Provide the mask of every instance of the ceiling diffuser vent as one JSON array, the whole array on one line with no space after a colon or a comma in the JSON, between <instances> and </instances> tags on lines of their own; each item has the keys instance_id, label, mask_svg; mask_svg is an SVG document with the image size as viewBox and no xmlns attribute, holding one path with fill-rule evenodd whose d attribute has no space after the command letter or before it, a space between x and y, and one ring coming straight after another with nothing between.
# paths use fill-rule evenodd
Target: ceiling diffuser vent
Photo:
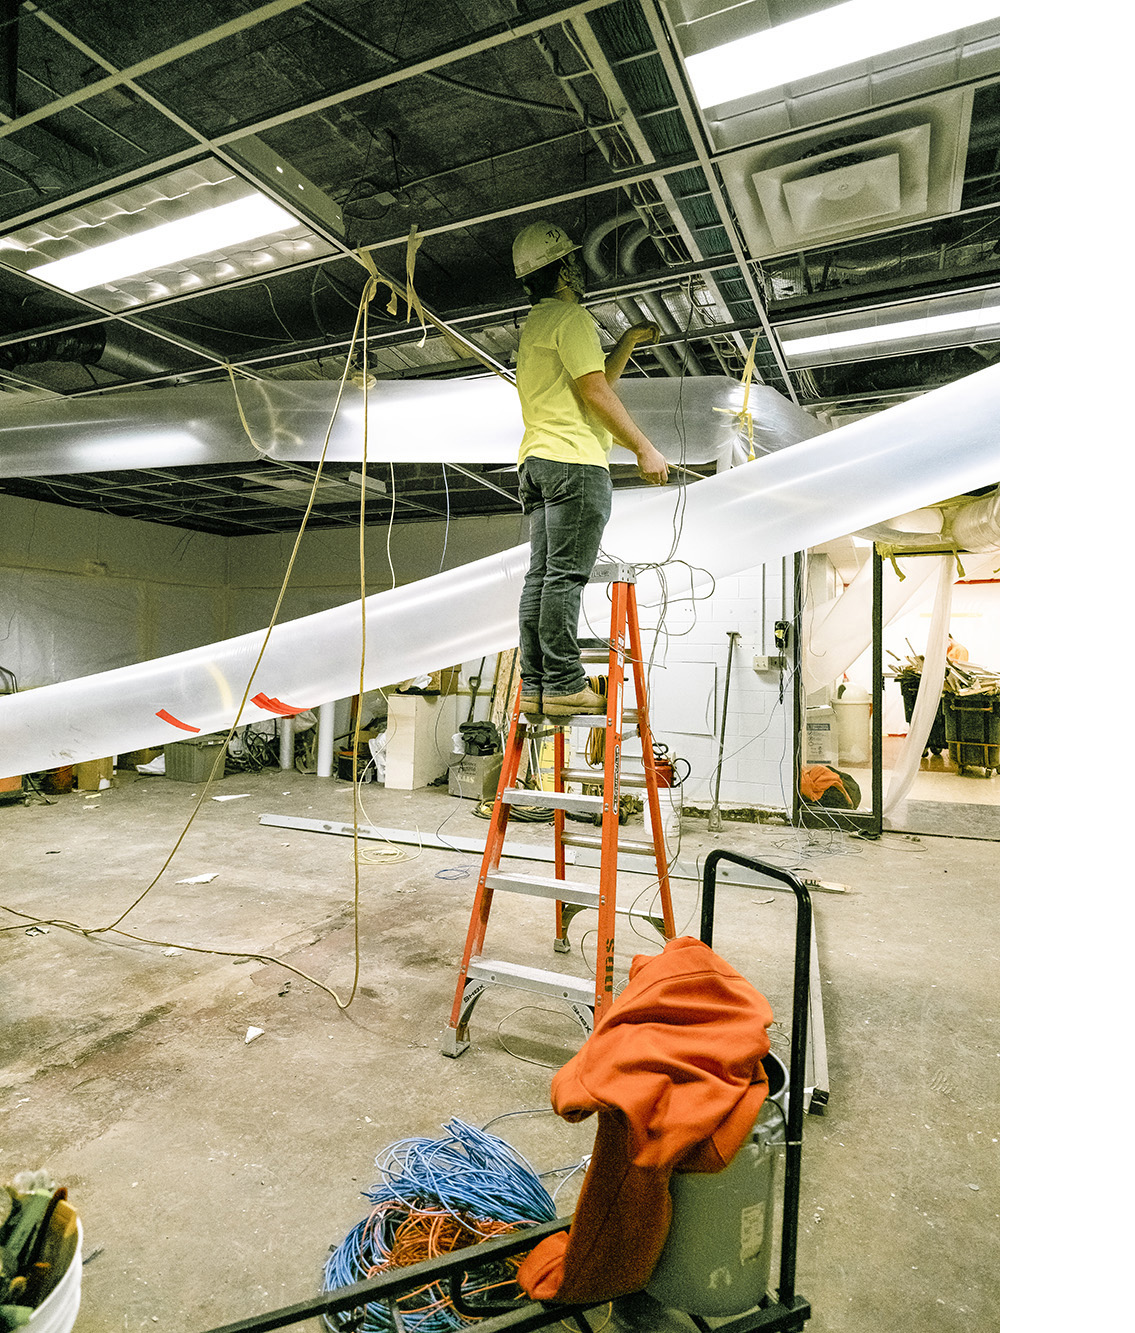
<instances>
[{"instance_id":1,"label":"ceiling diffuser vent","mask_svg":"<svg viewBox=\"0 0 1135 1333\"><path fill-rule=\"evenodd\" d=\"M722 172L748 246L757 257L808 247L955 210L960 202L971 97L968 89L940 95L901 111L861 118L845 136L833 141L831 134L813 133L737 152L722 161Z\"/></svg>"}]
</instances>

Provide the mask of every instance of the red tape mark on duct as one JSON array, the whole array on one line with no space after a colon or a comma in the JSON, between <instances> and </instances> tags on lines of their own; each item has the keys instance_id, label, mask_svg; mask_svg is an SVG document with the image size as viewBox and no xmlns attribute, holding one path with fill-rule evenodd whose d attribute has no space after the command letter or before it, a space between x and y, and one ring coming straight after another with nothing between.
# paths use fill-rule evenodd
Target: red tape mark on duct
<instances>
[{"instance_id":1,"label":"red tape mark on duct","mask_svg":"<svg viewBox=\"0 0 1135 1333\"><path fill-rule=\"evenodd\" d=\"M157 712L156 716L174 726L189 732L196 733L200 733L200 728L191 725L176 718L166 710L162 709Z\"/></svg>"},{"instance_id":2,"label":"red tape mark on duct","mask_svg":"<svg viewBox=\"0 0 1135 1333\"><path fill-rule=\"evenodd\" d=\"M284 716L297 716L308 710L302 707L294 707L284 704L279 699L271 698L262 692L252 697L251 702L261 709Z\"/></svg>"}]
</instances>

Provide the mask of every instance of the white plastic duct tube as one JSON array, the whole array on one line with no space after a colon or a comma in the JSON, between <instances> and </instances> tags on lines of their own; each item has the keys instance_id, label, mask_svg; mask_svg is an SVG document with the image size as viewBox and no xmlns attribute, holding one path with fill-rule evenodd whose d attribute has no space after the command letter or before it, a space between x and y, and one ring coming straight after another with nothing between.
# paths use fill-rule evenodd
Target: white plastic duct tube
<instances>
[{"instance_id":1,"label":"white plastic duct tube","mask_svg":"<svg viewBox=\"0 0 1135 1333\"><path fill-rule=\"evenodd\" d=\"M367 617L364 690L506 649L517 642L516 615L528 547L520 546L454 570L274 628L254 680L248 681L264 637L262 631L164 658L0 698L0 775L18 774L155 745L309 708L313 702L350 696L359 689L360 624ZM917 399L686 487L623 492L604 537L604 551L616 558L644 565L679 559L721 577L998 480L998 367L991 367ZM605 621L606 588L593 585L585 602L589 618ZM247 685L250 702L238 720L233 718Z\"/></svg>"},{"instance_id":2,"label":"white plastic duct tube","mask_svg":"<svg viewBox=\"0 0 1135 1333\"><path fill-rule=\"evenodd\" d=\"M497 377L428 383L382 381L365 396L356 385L331 382L293 384L277 381L239 381L236 391L249 433L243 429L232 384L224 381L28 404L6 409L0 428L0 476L23 477L253 460L260 457L282 462L316 462L327 440L327 461L361 461L365 401L368 462L453 462L467 464L514 464L523 428L516 388ZM618 393L638 423L671 463L728 465L739 437L737 415L745 399L744 386L726 375L675 380L621 380ZM764 454L824 432L814 418L768 386L753 385L749 398L757 454ZM616 446L611 462L633 464L633 454Z\"/></svg>"}]
</instances>

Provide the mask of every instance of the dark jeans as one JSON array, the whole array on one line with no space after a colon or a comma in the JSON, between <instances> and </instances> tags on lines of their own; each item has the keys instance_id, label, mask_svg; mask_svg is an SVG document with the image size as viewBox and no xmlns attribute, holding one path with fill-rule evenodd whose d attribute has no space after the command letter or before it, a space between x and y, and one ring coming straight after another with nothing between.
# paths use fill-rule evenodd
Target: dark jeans
<instances>
[{"instance_id":1,"label":"dark jeans","mask_svg":"<svg viewBox=\"0 0 1135 1333\"><path fill-rule=\"evenodd\" d=\"M519 468L521 502L530 519L531 559L520 600L519 617L522 685L524 695L570 695L586 687L587 676L580 662L577 634L582 593L595 562L603 532L611 510L612 483L608 469L599 466L556 462L531 456Z\"/></svg>"}]
</instances>

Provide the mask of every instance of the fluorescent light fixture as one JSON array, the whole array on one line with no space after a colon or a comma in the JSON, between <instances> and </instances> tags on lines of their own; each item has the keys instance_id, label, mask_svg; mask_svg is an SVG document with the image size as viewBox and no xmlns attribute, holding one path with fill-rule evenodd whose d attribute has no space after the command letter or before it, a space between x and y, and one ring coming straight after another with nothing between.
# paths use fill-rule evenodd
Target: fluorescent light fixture
<instances>
[{"instance_id":1,"label":"fluorescent light fixture","mask_svg":"<svg viewBox=\"0 0 1135 1333\"><path fill-rule=\"evenodd\" d=\"M302 227L306 225L264 195L255 193L180 219L163 223L149 229L28 270L30 274L64 291L75 293L264 236Z\"/></svg>"},{"instance_id":2,"label":"fluorescent light fixture","mask_svg":"<svg viewBox=\"0 0 1135 1333\"><path fill-rule=\"evenodd\" d=\"M998 17L1002 0L850 0L815 13L731 41L684 59L696 98L702 107L711 107L870 58Z\"/></svg>"},{"instance_id":3,"label":"fluorescent light fixture","mask_svg":"<svg viewBox=\"0 0 1135 1333\"><path fill-rule=\"evenodd\" d=\"M786 357L812 355L816 353L922 337L971 328L980 328L1000 324L1000 306L992 306L982 309L957 311L935 316L826 334L791 338L782 337L781 344Z\"/></svg>"}]
</instances>

